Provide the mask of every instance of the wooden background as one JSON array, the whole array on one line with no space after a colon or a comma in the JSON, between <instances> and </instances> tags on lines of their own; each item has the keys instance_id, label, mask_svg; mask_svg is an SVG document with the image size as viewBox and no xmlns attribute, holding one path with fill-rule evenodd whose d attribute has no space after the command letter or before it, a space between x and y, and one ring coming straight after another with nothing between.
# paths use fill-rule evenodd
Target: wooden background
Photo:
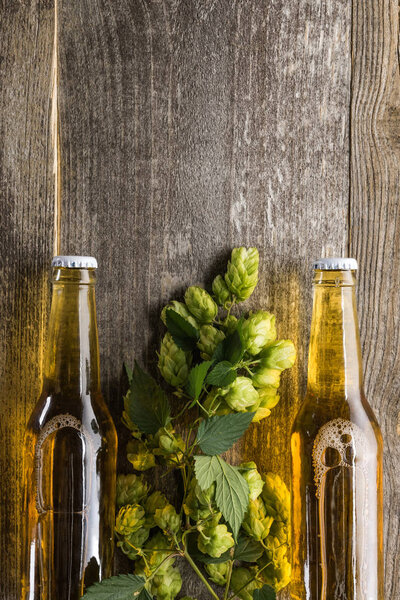
<instances>
[{"instance_id":1,"label":"wooden background","mask_svg":"<svg viewBox=\"0 0 400 600\"><path fill-rule=\"evenodd\" d=\"M124 386L122 363L136 358L154 368L154 349L161 331L158 315L161 306L191 283L209 284L235 245L257 245L261 254L261 281L249 305L261 305L276 312L281 336L293 338L299 350L298 364L285 379L283 398L269 419L255 428L232 458L258 456L259 465L279 471L289 484L288 440L291 422L305 388L306 358L311 309L310 260L330 253L355 256L360 264L358 295L367 391L381 424L385 441L385 497L386 599L400 600L400 494L399 346L400 274L399 236L400 134L399 5L392 0L58 0L59 52L59 107L62 198L55 198L51 130L52 51L55 7L52 0L0 0L0 438L0 527L0 599L17 600L20 574L21 444L24 427L39 391L49 303L49 262L58 245L62 253L93 254L99 259L98 307L103 390L117 424L120 419ZM201 598L205 597L197 583L188 576L186 590Z\"/></svg>"}]
</instances>

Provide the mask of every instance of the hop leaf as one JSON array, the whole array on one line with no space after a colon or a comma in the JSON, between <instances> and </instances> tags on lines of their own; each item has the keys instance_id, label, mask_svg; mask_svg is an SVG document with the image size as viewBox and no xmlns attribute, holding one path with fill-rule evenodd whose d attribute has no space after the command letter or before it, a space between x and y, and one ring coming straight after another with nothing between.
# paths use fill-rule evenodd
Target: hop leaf
<instances>
[{"instance_id":1,"label":"hop leaf","mask_svg":"<svg viewBox=\"0 0 400 600\"><path fill-rule=\"evenodd\" d=\"M247 299L253 293L258 281L258 276L259 254L257 248L250 248L241 247L232 249L231 260L228 262L227 271L225 275L225 281L227 286L230 291L236 298L239 302Z\"/></svg>"},{"instance_id":2,"label":"hop leaf","mask_svg":"<svg viewBox=\"0 0 400 600\"><path fill-rule=\"evenodd\" d=\"M167 322L166 314L167 310L171 309L182 317L187 321L197 330L199 329L199 325L193 316L189 311L184 303L174 300L173 300L164 307L161 312L161 319L165 326Z\"/></svg>"},{"instance_id":3,"label":"hop leaf","mask_svg":"<svg viewBox=\"0 0 400 600\"><path fill-rule=\"evenodd\" d=\"M243 321L242 326L242 335L246 351L253 356L258 355L262 349L276 339L275 316L266 311L260 310L254 312L250 312L248 318Z\"/></svg>"},{"instance_id":4,"label":"hop leaf","mask_svg":"<svg viewBox=\"0 0 400 600\"><path fill-rule=\"evenodd\" d=\"M221 275L217 275L213 281L212 286L212 290L216 301L218 305L225 307L227 304L232 302L232 297L229 289L224 279Z\"/></svg>"},{"instance_id":5,"label":"hop leaf","mask_svg":"<svg viewBox=\"0 0 400 600\"><path fill-rule=\"evenodd\" d=\"M143 578L136 575L126 574L121 574L123 575L114 576L97 583L90 587L83 596L82 600L108 600L111 598L115 598L115 600L127 600L133 597L144 588L145 582Z\"/></svg>"},{"instance_id":6,"label":"hop leaf","mask_svg":"<svg viewBox=\"0 0 400 600\"><path fill-rule=\"evenodd\" d=\"M226 585L227 581L227 577L229 569L229 562L223 562L221 563L210 563L205 565L205 568L208 574L210 579L215 583L221 586Z\"/></svg>"},{"instance_id":7,"label":"hop leaf","mask_svg":"<svg viewBox=\"0 0 400 600\"><path fill-rule=\"evenodd\" d=\"M222 393L225 401L232 410L241 412L245 411L257 403L259 399L258 394L251 381L249 378L240 376L236 378L234 382L229 387L224 389Z\"/></svg>"},{"instance_id":8,"label":"hop leaf","mask_svg":"<svg viewBox=\"0 0 400 600\"><path fill-rule=\"evenodd\" d=\"M162 341L159 356L158 366L161 373L166 382L175 387L180 387L184 385L188 377L191 360L191 354L185 352L177 346L169 332L164 337Z\"/></svg>"},{"instance_id":9,"label":"hop leaf","mask_svg":"<svg viewBox=\"0 0 400 600\"><path fill-rule=\"evenodd\" d=\"M203 325L200 330L200 337L197 346L200 351L202 359L207 361L210 360L214 353L216 348L221 341L225 339L225 335L222 331L211 325Z\"/></svg>"},{"instance_id":10,"label":"hop leaf","mask_svg":"<svg viewBox=\"0 0 400 600\"><path fill-rule=\"evenodd\" d=\"M199 323L211 323L216 317L218 310L217 304L214 301L208 292L202 288L197 286L191 286L186 290L185 297L185 303L191 314L196 318Z\"/></svg>"},{"instance_id":11,"label":"hop leaf","mask_svg":"<svg viewBox=\"0 0 400 600\"><path fill-rule=\"evenodd\" d=\"M248 463L243 463L239 466L242 475L247 482L249 487L249 499L254 500L261 494L264 484L264 483L255 463L253 462L246 462Z\"/></svg>"},{"instance_id":12,"label":"hop leaf","mask_svg":"<svg viewBox=\"0 0 400 600\"><path fill-rule=\"evenodd\" d=\"M253 600L253 591L261 587L262 584L257 581L257 579L253 579L254 575L254 571L243 567L234 568L232 572L231 582L231 586L234 591L238 597L242 600ZM245 582L249 582L247 586Z\"/></svg>"},{"instance_id":13,"label":"hop leaf","mask_svg":"<svg viewBox=\"0 0 400 600\"><path fill-rule=\"evenodd\" d=\"M287 369L292 367L296 358L296 351L293 342L290 340L279 340L267 347L261 352L260 356L262 360L260 364L265 368L282 370Z\"/></svg>"},{"instance_id":14,"label":"hop leaf","mask_svg":"<svg viewBox=\"0 0 400 600\"><path fill-rule=\"evenodd\" d=\"M224 524L219 524L208 527L204 526L198 528L200 532L198 539L198 547L201 552L217 558L229 549L234 546L234 541L232 535Z\"/></svg>"},{"instance_id":15,"label":"hop leaf","mask_svg":"<svg viewBox=\"0 0 400 600\"><path fill-rule=\"evenodd\" d=\"M268 472L262 476L264 481L264 486L261 495L268 515L271 515L274 519L288 523L290 510L290 494L284 482L276 473Z\"/></svg>"},{"instance_id":16,"label":"hop leaf","mask_svg":"<svg viewBox=\"0 0 400 600\"><path fill-rule=\"evenodd\" d=\"M130 474L126 475L118 475L116 485L116 498L117 506L120 506L128 504L137 504L147 495L149 488L148 484L144 481L142 477L135 474Z\"/></svg>"}]
</instances>

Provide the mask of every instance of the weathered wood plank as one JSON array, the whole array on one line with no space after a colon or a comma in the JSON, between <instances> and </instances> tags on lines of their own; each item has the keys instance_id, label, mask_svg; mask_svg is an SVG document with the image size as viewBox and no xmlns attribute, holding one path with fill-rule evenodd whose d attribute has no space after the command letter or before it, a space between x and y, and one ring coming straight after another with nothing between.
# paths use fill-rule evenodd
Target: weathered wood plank
<instances>
[{"instance_id":1,"label":"weathered wood plank","mask_svg":"<svg viewBox=\"0 0 400 600\"><path fill-rule=\"evenodd\" d=\"M311 306L310 259L330 251L342 254L347 246L350 76L350 4L345 0L337 2L256 2L181 2L149 0L143 2L67 1L60 2L60 95L63 180L62 252L95 253L100 263L98 302L104 392L117 420L121 411L121 362L135 357L155 370L154 351L160 330L158 311L168 298L179 295L189 283L208 283L225 263L231 247L238 244L257 245L261 250L262 278L250 307L262 305L276 312L281 336L293 337L299 349L299 362L285 382L281 403L267 422L255 428L242 448L233 454L232 459L257 456L263 468L278 469L288 482L288 439L291 420L305 387L305 364ZM198 582L189 579L186 590L201 598Z\"/></svg>"},{"instance_id":2,"label":"weathered wood plank","mask_svg":"<svg viewBox=\"0 0 400 600\"><path fill-rule=\"evenodd\" d=\"M0 431L0 470L1 476L0 497L0 562L2 569L0 580L0 597L5 600L16 600L19 596L21 540L20 529L22 502L22 446L25 424L40 391L41 379L41 363L47 317L49 260L53 251L53 190L51 152L49 146L50 91L53 14L51 3L7 1L1 3L0 14L0 229L0 393L1 410Z\"/></svg>"},{"instance_id":3,"label":"weathered wood plank","mask_svg":"<svg viewBox=\"0 0 400 600\"><path fill-rule=\"evenodd\" d=\"M399 125L400 121L399 26L399 2L392 0L360 0L354 2L353 19L353 61L351 124L351 237L350 252L360 260L359 299L367 395L379 418L384 438L385 542L385 566L386 598L400 598L400 496L398 483L400 479L400 419L399 406L400 382L398 374L400 369L399 337L400 289L400 204L399 199L400 165Z\"/></svg>"}]
</instances>

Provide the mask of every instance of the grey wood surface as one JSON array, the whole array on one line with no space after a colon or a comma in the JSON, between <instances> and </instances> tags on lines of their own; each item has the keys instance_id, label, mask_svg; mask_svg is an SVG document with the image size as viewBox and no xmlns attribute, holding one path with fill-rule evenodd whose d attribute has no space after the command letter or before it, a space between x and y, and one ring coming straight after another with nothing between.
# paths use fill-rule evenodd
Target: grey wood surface
<instances>
[{"instance_id":1,"label":"grey wood surface","mask_svg":"<svg viewBox=\"0 0 400 600\"><path fill-rule=\"evenodd\" d=\"M49 102L53 20L53 12L50 5L7 0L0 3L0 284L0 526L0 599L5 600L16 600L20 576L20 529L22 501L22 442L26 422L40 392L41 380L41 362L46 330L48 298L48 262L53 250L54 210L51 157L49 151L48 132L50 116Z\"/></svg>"},{"instance_id":2,"label":"grey wood surface","mask_svg":"<svg viewBox=\"0 0 400 600\"><path fill-rule=\"evenodd\" d=\"M354 64L352 80L351 128L351 189L349 218L351 222L350 252L358 258L361 264L358 299L367 396L379 418L384 440L384 489L385 565L386 599L400 598L400 381L400 326L400 207L399 196L400 174L400 138L399 3L389 0L379 2L368 0L358 0L353 6L353 52Z\"/></svg>"},{"instance_id":3,"label":"grey wood surface","mask_svg":"<svg viewBox=\"0 0 400 600\"><path fill-rule=\"evenodd\" d=\"M261 468L277 470L289 484L288 444L291 421L304 393L311 306L310 259L327 254L354 254L361 262L359 298L368 394L382 422L386 443L386 566L387 598L399 600L399 453L398 420L399 253L398 220L399 136L398 15L396 2L387 0L303 0L288 3L283 0L113 0L59 0L59 95L62 198L59 234L62 253L93 254L99 259L98 308L103 390L119 428L122 446L126 437L120 424L124 386L122 363L136 358L155 372L155 351L162 329L158 312L170 297L178 297L189 283L209 284L235 245L257 245L261 255L261 283L247 307L262 306L276 313L280 337L292 337L299 351L298 363L283 382L282 400L269 419L256 426L230 455L233 461L256 458ZM20 516L20 442L27 417L38 390L48 305L45 262L51 258L54 239L54 198L48 121L53 17L52 2L1 3L0 121L1 217L1 368L5 370L0 385L3 443L0 450L2 481L0 561L7 563L0 578L1 599L16 600L19 574L17 522ZM200 599L207 597L188 571L184 590Z\"/></svg>"}]
</instances>

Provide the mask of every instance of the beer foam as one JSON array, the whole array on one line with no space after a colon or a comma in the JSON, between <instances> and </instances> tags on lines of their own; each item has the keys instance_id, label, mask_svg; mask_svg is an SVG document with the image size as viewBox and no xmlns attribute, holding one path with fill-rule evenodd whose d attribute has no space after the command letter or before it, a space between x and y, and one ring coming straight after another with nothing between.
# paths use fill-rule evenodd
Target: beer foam
<instances>
[{"instance_id":1,"label":"beer foam","mask_svg":"<svg viewBox=\"0 0 400 600\"><path fill-rule=\"evenodd\" d=\"M365 456L366 444L365 433L355 424L342 418L338 418L327 423L320 428L314 442L312 454L313 458L314 476L316 487L316 496L320 499L321 489L321 484L328 471L333 468L339 467L352 468L361 468L364 472L364 467L362 463L362 456ZM336 450L338 459L336 463L328 466L326 463L326 454L329 449ZM354 459L349 461L349 455Z\"/></svg>"}]
</instances>

